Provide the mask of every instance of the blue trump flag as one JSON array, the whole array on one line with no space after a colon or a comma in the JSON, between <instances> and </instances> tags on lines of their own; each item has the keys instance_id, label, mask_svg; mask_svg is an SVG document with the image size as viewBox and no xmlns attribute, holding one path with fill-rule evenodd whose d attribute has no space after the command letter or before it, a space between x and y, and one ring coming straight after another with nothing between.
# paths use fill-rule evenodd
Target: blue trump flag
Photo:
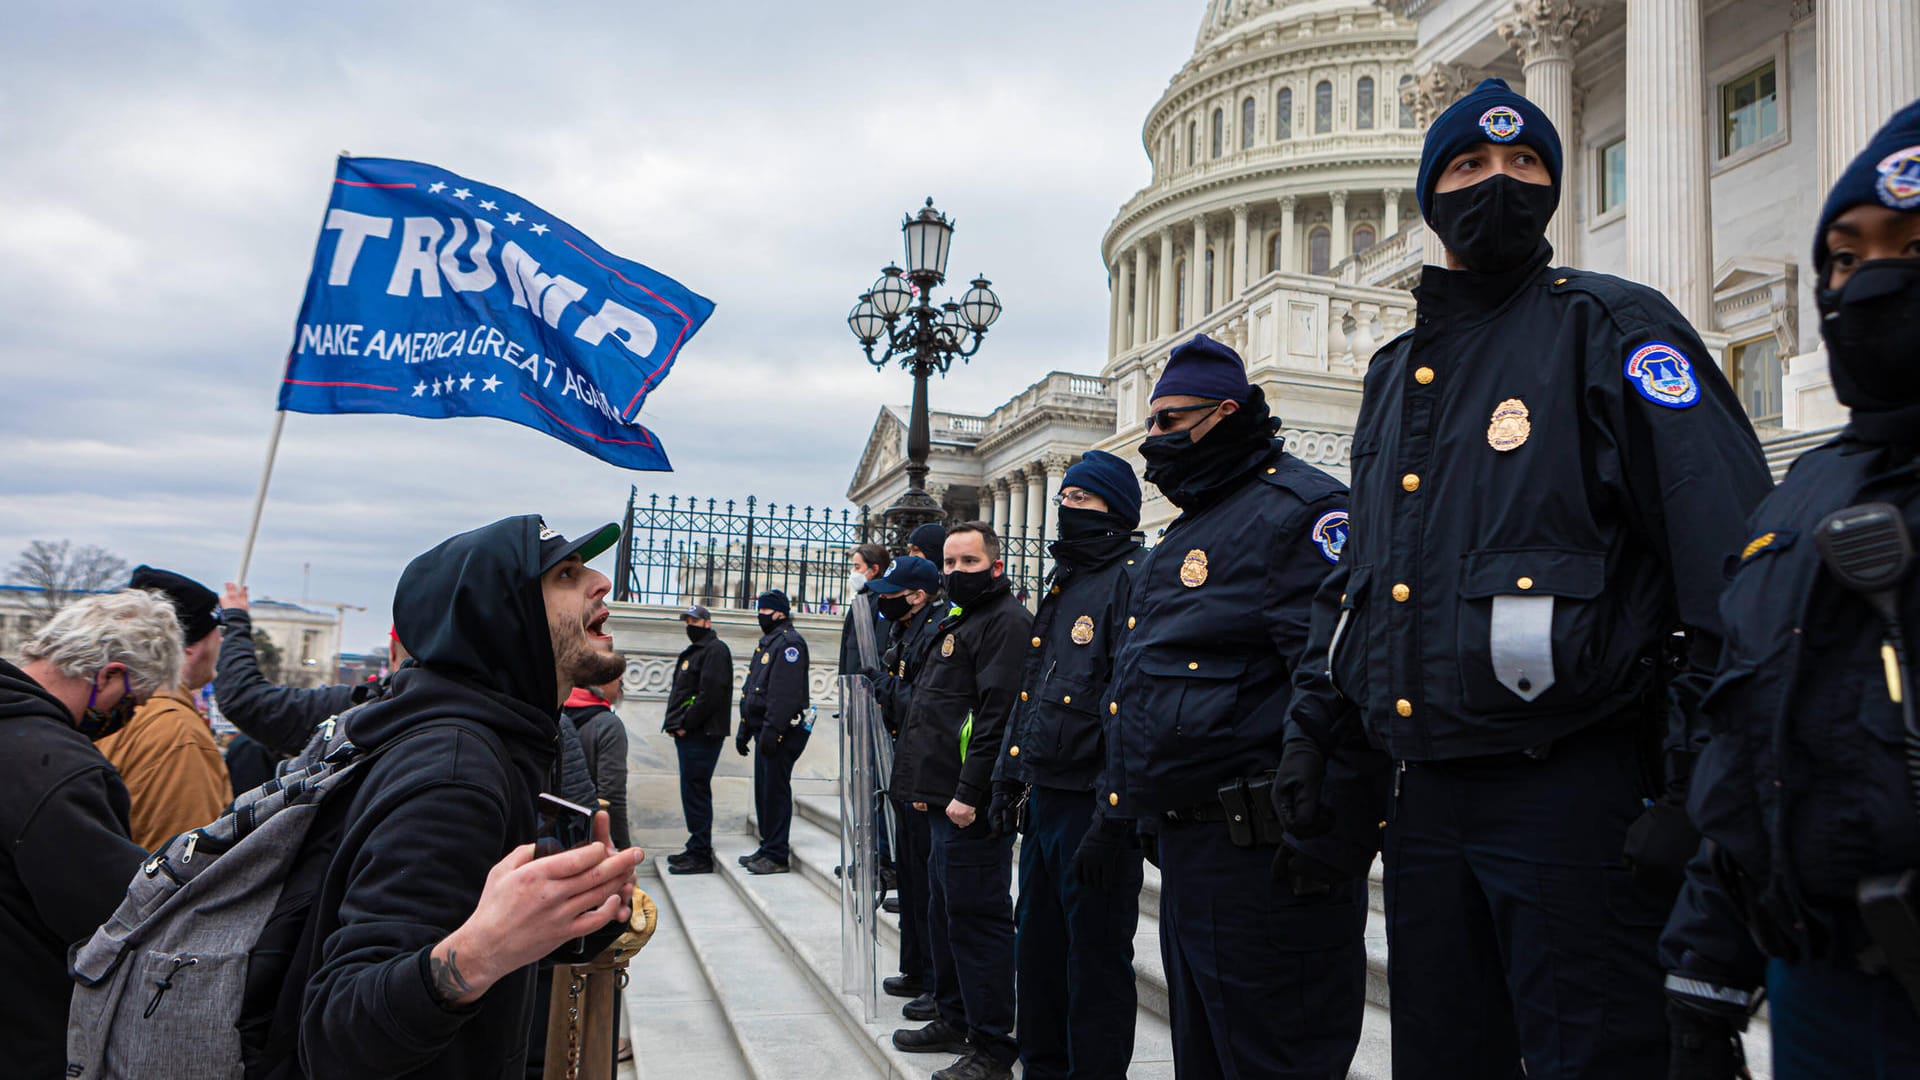
<instances>
[{"instance_id":1,"label":"blue trump flag","mask_svg":"<svg viewBox=\"0 0 1920 1080\"><path fill-rule=\"evenodd\" d=\"M646 396L667 376L679 351L710 316L714 304L646 266L613 255L570 226L523 198L426 164L388 159L342 157L339 162L279 399L281 410L310 413L396 413L422 417L485 416L509 420L552 435L609 463L637 470L671 470L658 438L636 420Z\"/></svg>"}]
</instances>

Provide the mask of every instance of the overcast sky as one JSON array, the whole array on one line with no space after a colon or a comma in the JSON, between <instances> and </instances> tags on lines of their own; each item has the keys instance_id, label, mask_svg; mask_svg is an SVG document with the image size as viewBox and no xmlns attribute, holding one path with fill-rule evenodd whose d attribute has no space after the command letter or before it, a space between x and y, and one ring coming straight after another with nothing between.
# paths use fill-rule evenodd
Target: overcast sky
<instances>
[{"instance_id":1,"label":"overcast sky","mask_svg":"<svg viewBox=\"0 0 1920 1080\"><path fill-rule=\"evenodd\" d=\"M0 446L0 568L31 539L72 539L219 584L234 572L272 421L278 383L338 152L424 160L537 201L613 251L671 275L718 305L644 412L676 463L676 474L623 472L518 424L486 419L424 420L395 416L289 416L250 578L255 594L299 601L307 563L309 598L368 606L349 621L348 652L382 640L395 579L408 558L448 535L512 513L539 512L565 532L619 516L628 489L838 506L880 404L909 400L908 376L870 370L842 321L854 298L900 250L899 218L929 195L956 220L952 276L989 275L1007 310L972 364L932 388L938 407L988 410L1050 370L1099 371L1109 310L1098 241L1118 206L1150 177L1139 134L1146 111L1191 51L1200 0L992 0L950 5L831 2L635 3L616 4L7 4L0 41Z\"/></svg>"}]
</instances>

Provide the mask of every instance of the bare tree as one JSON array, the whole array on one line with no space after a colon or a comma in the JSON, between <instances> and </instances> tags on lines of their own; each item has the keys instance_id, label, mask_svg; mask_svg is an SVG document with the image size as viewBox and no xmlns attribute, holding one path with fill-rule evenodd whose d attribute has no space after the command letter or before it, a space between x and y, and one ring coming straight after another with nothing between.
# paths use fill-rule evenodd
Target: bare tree
<instances>
[{"instance_id":1,"label":"bare tree","mask_svg":"<svg viewBox=\"0 0 1920 1080\"><path fill-rule=\"evenodd\" d=\"M80 596L124 581L128 571L126 562L105 549L95 545L74 546L67 539L56 542L34 540L22 552L10 571L15 582L40 590L31 602L43 618L51 618L68 603Z\"/></svg>"}]
</instances>

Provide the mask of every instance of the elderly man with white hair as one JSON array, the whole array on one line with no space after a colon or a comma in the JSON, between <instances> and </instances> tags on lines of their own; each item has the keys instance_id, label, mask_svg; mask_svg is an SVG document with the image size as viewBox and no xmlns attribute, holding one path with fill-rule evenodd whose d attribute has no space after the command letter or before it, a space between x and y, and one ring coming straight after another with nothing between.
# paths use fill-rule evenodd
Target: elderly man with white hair
<instances>
[{"instance_id":1,"label":"elderly man with white hair","mask_svg":"<svg viewBox=\"0 0 1920 1080\"><path fill-rule=\"evenodd\" d=\"M178 683L183 655L181 628L172 604L156 593L128 590L84 599L64 609L22 648L22 667L0 659L0 972L0 1046L6 1047L10 1075L35 1078L64 1076L66 1019L71 988L67 965L68 946L87 938L112 913L146 854L129 836L129 794L115 769L92 743L122 726L153 693Z\"/></svg>"}]
</instances>

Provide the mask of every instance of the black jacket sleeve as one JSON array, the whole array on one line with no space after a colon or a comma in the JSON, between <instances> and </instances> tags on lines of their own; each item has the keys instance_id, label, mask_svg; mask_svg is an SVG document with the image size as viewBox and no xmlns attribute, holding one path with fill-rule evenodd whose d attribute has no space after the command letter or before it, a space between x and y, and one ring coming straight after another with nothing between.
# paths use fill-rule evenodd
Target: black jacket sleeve
<instances>
[{"instance_id":1,"label":"black jacket sleeve","mask_svg":"<svg viewBox=\"0 0 1920 1080\"><path fill-rule=\"evenodd\" d=\"M699 688L697 698L687 712L687 731L701 734L723 736L727 733L732 709L733 677L731 653L725 644L716 639L700 652Z\"/></svg>"},{"instance_id":2,"label":"black jacket sleeve","mask_svg":"<svg viewBox=\"0 0 1920 1080\"><path fill-rule=\"evenodd\" d=\"M223 639L216 666L215 696L222 714L236 727L279 754L293 754L302 750L319 724L355 705L357 687L350 685L297 688L270 684L259 670L249 614L239 609L226 612Z\"/></svg>"},{"instance_id":3,"label":"black jacket sleeve","mask_svg":"<svg viewBox=\"0 0 1920 1080\"><path fill-rule=\"evenodd\" d=\"M1015 603L980 639L973 654L976 665L974 676L975 694L971 735L956 787L955 800L982 809L989 804L992 774L1020 689L1028 644L1025 633L1030 621L1026 611Z\"/></svg>"},{"instance_id":4,"label":"black jacket sleeve","mask_svg":"<svg viewBox=\"0 0 1920 1080\"><path fill-rule=\"evenodd\" d=\"M808 649L805 640L796 633L787 633L774 642L770 656L764 720L776 728L783 728L794 718L808 709L810 702L810 674Z\"/></svg>"},{"instance_id":5,"label":"black jacket sleeve","mask_svg":"<svg viewBox=\"0 0 1920 1080\"><path fill-rule=\"evenodd\" d=\"M104 762L77 772L53 787L40 801L10 844L11 861L42 920L67 943L83 942L114 913L147 853L129 838L124 820L126 795L119 795L119 813L115 812L113 790L121 785L111 767Z\"/></svg>"},{"instance_id":6,"label":"black jacket sleeve","mask_svg":"<svg viewBox=\"0 0 1920 1080\"><path fill-rule=\"evenodd\" d=\"M1325 750L1348 741L1359 727L1357 710L1337 692L1329 672L1329 653L1334 632L1339 628L1342 600L1348 584L1350 567L1343 561L1333 567L1313 595L1307 640L1292 674L1292 693L1287 720L1289 738L1297 735L1311 739ZM1361 643L1348 643L1351 648Z\"/></svg>"}]
</instances>

